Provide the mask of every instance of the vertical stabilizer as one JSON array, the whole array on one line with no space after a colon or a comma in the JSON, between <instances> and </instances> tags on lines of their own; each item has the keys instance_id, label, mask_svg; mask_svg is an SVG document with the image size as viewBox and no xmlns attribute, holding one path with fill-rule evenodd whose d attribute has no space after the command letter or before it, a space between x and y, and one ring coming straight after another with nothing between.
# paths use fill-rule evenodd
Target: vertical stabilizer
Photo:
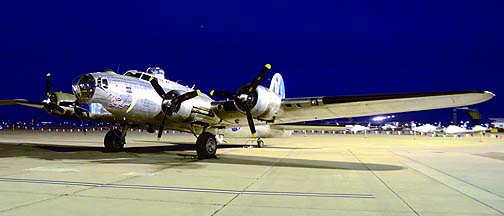
<instances>
[{"instance_id":1,"label":"vertical stabilizer","mask_svg":"<svg viewBox=\"0 0 504 216\"><path fill-rule=\"evenodd\" d=\"M282 99L285 98L285 88L283 79L280 73L275 73L272 79L271 78L271 83L269 89L274 92L282 98Z\"/></svg>"}]
</instances>

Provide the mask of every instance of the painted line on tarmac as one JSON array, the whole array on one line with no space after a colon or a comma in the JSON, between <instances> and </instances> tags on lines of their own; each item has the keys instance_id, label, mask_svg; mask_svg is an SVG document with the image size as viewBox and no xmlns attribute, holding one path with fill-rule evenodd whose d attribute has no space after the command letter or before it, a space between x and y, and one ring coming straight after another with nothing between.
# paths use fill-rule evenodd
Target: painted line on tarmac
<instances>
[{"instance_id":1,"label":"painted line on tarmac","mask_svg":"<svg viewBox=\"0 0 504 216\"><path fill-rule=\"evenodd\" d=\"M247 191L231 190L211 189L201 188L179 187L159 186L139 185L117 184L106 184L87 182L66 181L48 180L31 179L9 178L0 178L0 182L16 182L21 183L44 184L62 185L95 187L110 188L140 189L147 190L164 190L169 191L192 192L215 193L227 194L250 195L259 195L282 196L314 197L341 198L375 198L375 196L370 194L346 194L324 193L314 193L292 192L284 192L262 191Z\"/></svg>"},{"instance_id":2,"label":"painted line on tarmac","mask_svg":"<svg viewBox=\"0 0 504 216\"><path fill-rule=\"evenodd\" d=\"M358 161L380 181L387 189L391 192L409 208L415 215L420 216L420 214L402 197L395 191L381 178L365 163L355 154L349 149L347 149L352 156Z\"/></svg>"}]
</instances>

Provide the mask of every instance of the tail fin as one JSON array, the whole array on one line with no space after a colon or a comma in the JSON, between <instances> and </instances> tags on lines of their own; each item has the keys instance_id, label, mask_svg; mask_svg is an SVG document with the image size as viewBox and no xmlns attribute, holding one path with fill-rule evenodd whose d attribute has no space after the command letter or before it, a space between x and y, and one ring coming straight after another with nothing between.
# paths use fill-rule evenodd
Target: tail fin
<instances>
[{"instance_id":1,"label":"tail fin","mask_svg":"<svg viewBox=\"0 0 504 216\"><path fill-rule=\"evenodd\" d=\"M475 125L479 125L481 123L481 119L482 117L480 113L475 109L469 109L468 112L471 118L474 122L472 123Z\"/></svg>"},{"instance_id":2,"label":"tail fin","mask_svg":"<svg viewBox=\"0 0 504 216\"><path fill-rule=\"evenodd\" d=\"M269 89L274 92L282 98L282 99L285 98L285 88L283 79L280 73L275 73L271 81L271 83Z\"/></svg>"},{"instance_id":3,"label":"tail fin","mask_svg":"<svg viewBox=\"0 0 504 216\"><path fill-rule=\"evenodd\" d=\"M479 125L481 122L482 117L481 113L479 113L476 109L472 109L468 107L463 107L459 108L455 108L458 110L466 110L471 118L471 121L472 119L474 125Z\"/></svg>"}]
</instances>

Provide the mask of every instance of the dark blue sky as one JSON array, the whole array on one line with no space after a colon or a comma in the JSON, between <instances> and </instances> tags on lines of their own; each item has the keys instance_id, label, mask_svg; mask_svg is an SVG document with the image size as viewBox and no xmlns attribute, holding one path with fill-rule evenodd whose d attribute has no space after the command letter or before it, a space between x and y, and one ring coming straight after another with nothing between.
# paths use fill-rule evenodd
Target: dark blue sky
<instances>
[{"instance_id":1,"label":"dark blue sky","mask_svg":"<svg viewBox=\"0 0 504 216\"><path fill-rule=\"evenodd\" d=\"M213 88L233 90L252 79L265 63L272 63L274 72L282 72L286 83L287 97L468 90L490 90L498 95L492 101L476 106L485 115L491 117L504 117L504 90L502 86L504 66L504 5L502 1L352 1L304 2L250 1L246 3L209 1L120 1L116 2L94 1L5 1L0 8L0 64L3 77L0 87L0 99L23 98L35 101L43 101L45 73L53 73L53 90L71 91L71 80L81 74L121 66L120 72L130 69L144 69L150 66L162 66L166 71L169 78L190 85L194 85L206 92ZM30 119L36 110L28 108L9 108L1 107L0 119ZM449 119L449 111L419 113L418 117L433 116Z\"/></svg>"}]
</instances>

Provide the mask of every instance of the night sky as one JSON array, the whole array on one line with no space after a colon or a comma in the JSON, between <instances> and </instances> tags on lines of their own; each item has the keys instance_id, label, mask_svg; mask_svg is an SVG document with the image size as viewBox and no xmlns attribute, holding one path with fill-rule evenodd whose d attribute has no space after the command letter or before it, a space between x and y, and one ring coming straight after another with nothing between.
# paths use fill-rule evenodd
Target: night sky
<instances>
[{"instance_id":1,"label":"night sky","mask_svg":"<svg viewBox=\"0 0 504 216\"><path fill-rule=\"evenodd\" d=\"M498 95L493 100L476 106L486 117L504 117L504 75L504 1L361 1L352 0L323 2L309 1L247 1L243 3L236 1L119 1L115 2L95 1L5 1L0 8L0 64L3 77L0 82L0 99L21 98L37 101L44 100L45 73L53 73L53 90L71 92L71 82L78 75L120 66L120 74L129 69L145 70L148 66L159 66L165 69L168 78L198 88L207 93L214 88L233 91L241 85L252 80L265 63L271 63L273 67L270 77L276 72L281 72L285 80L287 97L421 92L465 90L489 90ZM29 120L37 110L31 107L0 107L0 119ZM405 115L409 118L450 121L450 110L421 112ZM262 84L268 86L269 80Z\"/></svg>"}]
</instances>

